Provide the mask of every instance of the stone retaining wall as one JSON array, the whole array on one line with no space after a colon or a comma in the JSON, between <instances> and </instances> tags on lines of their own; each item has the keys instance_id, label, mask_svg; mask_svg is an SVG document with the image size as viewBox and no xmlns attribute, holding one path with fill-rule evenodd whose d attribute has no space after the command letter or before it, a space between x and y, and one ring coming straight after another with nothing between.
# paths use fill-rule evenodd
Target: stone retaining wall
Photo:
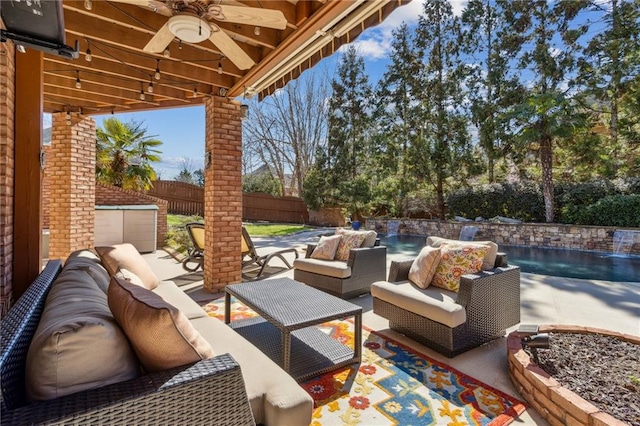
<instances>
[{"instance_id":1,"label":"stone retaining wall","mask_svg":"<svg viewBox=\"0 0 640 426\"><path fill-rule=\"evenodd\" d=\"M511 332L508 337L507 343L509 375L514 386L520 395L552 426L559 425L617 426L627 426L627 424L604 412L572 391L564 387L556 380L539 367L522 348L521 339L522 335L516 332ZM640 338L632 336L595 328L561 325L542 325L538 328L540 333L560 332L575 333L596 333L616 337L635 344L640 344Z\"/></svg>"},{"instance_id":2,"label":"stone retaining wall","mask_svg":"<svg viewBox=\"0 0 640 426\"><path fill-rule=\"evenodd\" d=\"M631 254L640 255L640 228L625 228L555 224L533 223L509 224L505 223L444 221L419 219L398 219L398 234L436 236L454 239L458 238L461 228L466 225L470 225L479 227L475 240L491 240L498 244L558 248L566 248L609 253L613 252L613 231L625 229L637 231L636 240L630 251ZM391 219L376 219L368 218L366 222L366 228L375 230L380 233L387 233L387 222Z\"/></svg>"}]
</instances>

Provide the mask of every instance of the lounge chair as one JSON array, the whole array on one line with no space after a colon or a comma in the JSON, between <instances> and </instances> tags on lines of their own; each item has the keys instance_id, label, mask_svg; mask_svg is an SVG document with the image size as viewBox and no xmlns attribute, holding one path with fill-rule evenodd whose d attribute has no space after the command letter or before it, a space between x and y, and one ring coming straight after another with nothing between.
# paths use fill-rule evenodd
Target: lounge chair
<instances>
[{"instance_id":1,"label":"lounge chair","mask_svg":"<svg viewBox=\"0 0 640 426\"><path fill-rule=\"evenodd\" d=\"M193 246L190 250L186 259L181 263L184 269L190 272L194 272L203 267L204 255L204 235L205 237L204 223L200 222L192 222L186 224L186 228Z\"/></svg>"},{"instance_id":2,"label":"lounge chair","mask_svg":"<svg viewBox=\"0 0 640 426\"><path fill-rule=\"evenodd\" d=\"M262 276L271 259L278 258L286 265L287 270L294 268L283 255L286 253L294 253L296 260L298 257L298 251L294 248L283 249L263 255L259 255L246 228L242 225L242 241L241 241L243 278L248 279L257 279ZM257 275L250 275L245 272L246 267L254 264L260 267Z\"/></svg>"}]
</instances>

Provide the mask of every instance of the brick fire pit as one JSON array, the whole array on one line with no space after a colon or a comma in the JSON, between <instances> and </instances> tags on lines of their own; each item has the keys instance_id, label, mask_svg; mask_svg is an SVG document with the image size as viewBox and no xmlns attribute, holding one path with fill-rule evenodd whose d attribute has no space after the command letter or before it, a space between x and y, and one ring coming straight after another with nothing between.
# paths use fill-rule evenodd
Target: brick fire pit
<instances>
[{"instance_id":1,"label":"brick fire pit","mask_svg":"<svg viewBox=\"0 0 640 426\"><path fill-rule=\"evenodd\" d=\"M624 426L628 425L604 412L572 391L564 387L557 381L538 366L522 348L521 339L522 335L516 332L511 332L508 337L508 354L509 376L516 389L529 404L547 421L552 425ZM538 328L540 333L560 332L571 333L596 333L616 337L640 345L640 337L622 334L596 328L561 325L542 325Z\"/></svg>"}]
</instances>

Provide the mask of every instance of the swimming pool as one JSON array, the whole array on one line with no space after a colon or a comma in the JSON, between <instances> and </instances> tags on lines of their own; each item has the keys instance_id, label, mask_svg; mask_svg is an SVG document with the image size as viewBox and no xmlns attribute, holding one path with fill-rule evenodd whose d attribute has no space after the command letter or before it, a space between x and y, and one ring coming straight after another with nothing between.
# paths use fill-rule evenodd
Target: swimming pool
<instances>
[{"instance_id":1,"label":"swimming pool","mask_svg":"<svg viewBox=\"0 0 640 426\"><path fill-rule=\"evenodd\" d=\"M618 257L602 253L565 249L542 248L522 246L514 246L500 245L499 251L508 253L508 263L520 266L522 272L565 277L622 282L640 282L640 256L624 257ZM415 256L425 244L427 237L406 235L386 236L380 235L381 245L386 245L388 254L397 254L411 256Z\"/></svg>"}]
</instances>

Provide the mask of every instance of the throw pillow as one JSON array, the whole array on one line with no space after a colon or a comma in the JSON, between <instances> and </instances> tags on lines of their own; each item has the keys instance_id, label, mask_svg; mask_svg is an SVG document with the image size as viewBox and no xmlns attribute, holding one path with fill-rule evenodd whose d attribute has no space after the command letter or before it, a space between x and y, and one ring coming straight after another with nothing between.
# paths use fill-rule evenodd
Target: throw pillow
<instances>
[{"instance_id":1,"label":"throw pillow","mask_svg":"<svg viewBox=\"0 0 640 426\"><path fill-rule=\"evenodd\" d=\"M103 264L111 276L117 273L119 268L124 268L130 271L141 279L147 289L152 290L158 286L159 280L147 263L137 250L132 244L126 243L122 244L95 248L100 257Z\"/></svg>"},{"instance_id":2,"label":"throw pillow","mask_svg":"<svg viewBox=\"0 0 640 426\"><path fill-rule=\"evenodd\" d=\"M355 234L346 233L340 236L340 241L336 252L335 259L338 260L348 260L350 251L353 248L359 248L362 244L365 239L365 235L363 233L359 233Z\"/></svg>"},{"instance_id":3,"label":"throw pillow","mask_svg":"<svg viewBox=\"0 0 640 426\"><path fill-rule=\"evenodd\" d=\"M441 259L432 282L432 285L451 291L458 292L460 283L460 277L465 274L479 272L482 268L483 260L489 247L477 246L463 246L444 244L440 246L441 254Z\"/></svg>"},{"instance_id":4,"label":"throw pillow","mask_svg":"<svg viewBox=\"0 0 640 426\"><path fill-rule=\"evenodd\" d=\"M365 236L365 238L360 247L374 247L377 237L377 233L373 230L362 231L358 231L350 230L342 228L337 228L335 234L340 235L361 234Z\"/></svg>"},{"instance_id":5,"label":"throw pillow","mask_svg":"<svg viewBox=\"0 0 640 426\"><path fill-rule=\"evenodd\" d=\"M489 248L483 260L482 270L489 270L494 269L498 250L498 245L491 241L471 241L471 242L447 239L439 237L431 236L427 238L427 245L435 247L439 247L443 244L462 246L481 246Z\"/></svg>"},{"instance_id":6,"label":"throw pillow","mask_svg":"<svg viewBox=\"0 0 640 426\"><path fill-rule=\"evenodd\" d=\"M116 321L124 331L145 370L149 372L159 371L199 361L214 356L214 352L211 346L192 325L182 312L151 291L121 279L112 276L108 293L108 303Z\"/></svg>"},{"instance_id":7,"label":"throw pillow","mask_svg":"<svg viewBox=\"0 0 640 426\"><path fill-rule=\"evenodd\" d=\"M412 264L408 276L409 280L419 287L424 289L429 286L435 274L441 258L441 253L440 248L436 248L428 246L425 246L420 252Z\"/></svg>"},{"instance_id":8,"label":"throw pillow","mask_svg":"<svg viewBox=\"0 0 640 426\"><path fill-rule=\"evenodd\" d=\"M146 288L143 281L136 275L132 272L124 268L118 268L118 271L114 275L115 277L129 282L133 284L141 286Z\"/></svg>"},{"instance_id":9,"label":"throw pillow","mask_svg":"<svg viewBox=\"0 0 640 426\"><path fill-rule=\"evenodd\" d=\"M332 236L321 236L319 241L317 245L313 251L310 257L315 259L328 260L333 260L335 256L339 244L341 239L341 235L334 235Z\"/></svg>"}]
</instances>

